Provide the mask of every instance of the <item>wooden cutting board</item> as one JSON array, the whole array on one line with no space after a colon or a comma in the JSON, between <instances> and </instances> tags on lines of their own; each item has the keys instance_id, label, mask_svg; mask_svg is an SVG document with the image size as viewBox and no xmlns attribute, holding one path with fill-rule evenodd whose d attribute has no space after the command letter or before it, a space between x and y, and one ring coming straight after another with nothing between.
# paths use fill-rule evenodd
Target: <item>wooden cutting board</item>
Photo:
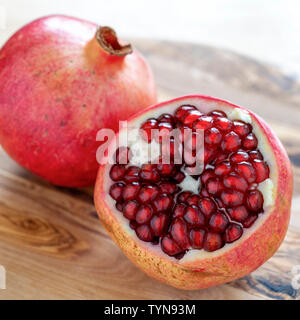
<instances>
[{"instance_id":1,"label":"wooden cutting board","mask_svg":"<svg viewBox=\"0 0 300 320\"><path fill-rule=\"evenodd\" d=\"M146 55L154 70L159 89L159 101L186 94L196 93L216 96L250 108L265 118L279 135L289 154L293 164L295 177L295 189L291 224L286 238L276 255L251 275L225 285L198 291L181 291L152 280L134 266L129 261L113 243L99 222L93 203L92 188L83 190L76 189L58 188L46 183L18 166L0 148L0 265L5 266L7 279L7 290L0 290L0 299L206 299L300 299L300 291L292 287L292 268L300 263L300 85L290 78L283 76L277 69L231 52L209 47L178 43L160 42L147 40L134 40L135 45Z\"/></svg>"}]
</instances>

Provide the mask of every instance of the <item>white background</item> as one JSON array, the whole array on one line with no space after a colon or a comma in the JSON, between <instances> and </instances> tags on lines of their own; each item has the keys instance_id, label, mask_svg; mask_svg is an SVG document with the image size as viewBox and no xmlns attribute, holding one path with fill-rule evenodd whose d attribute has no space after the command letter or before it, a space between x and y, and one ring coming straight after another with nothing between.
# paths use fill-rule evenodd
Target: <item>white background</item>
<instances>
[{"instance_id":1,"label":"white background","mask_svg":"<svg viewBox=\"0 0 300 320\"><path fill-rule=\"evenodd\" d=\"M81 17L98 23L112 26L124 37L138 37L164 39L193 42L217 46L233 50L279 66L286 72L293 76L300 75L300 0L169 0L80 0L0 0L0 41L0 45L18 28L35 18L52 13L62 13Z\"/></svg>"}]
</instances>

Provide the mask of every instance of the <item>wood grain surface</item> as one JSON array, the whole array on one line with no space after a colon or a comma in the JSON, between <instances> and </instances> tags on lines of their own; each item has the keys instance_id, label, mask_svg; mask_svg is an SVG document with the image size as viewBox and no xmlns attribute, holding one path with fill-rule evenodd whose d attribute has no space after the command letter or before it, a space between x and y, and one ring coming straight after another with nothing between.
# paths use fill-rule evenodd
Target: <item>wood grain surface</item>
<instances>
[{"instance_id":1,"label":"wood grain surface","mask_svg":"<svg viewBox=\"0 0 300 320\"><path fill-rule=\"evenodd\" d=\"M266 119L274 129L287 149L293 164L295 179L295 188L291 222L286 239L276 254L260 268L247 277L225 285L198 291L183 291L167 286L149 278L141 271L134 267L113 243L99 222L93 203L92 189L71 189L55 187L39 179L17 165L0 148L0 264L6 268L7 290L0 290L0 299L206 299L300 299L300 291L292 287L292 268L300 263L300 85L292 79L284 76L275 68L224 50L190 44L137 40L133 41L149 60L154 70L159 89L159 101L182 95L194 93L216 96L250 108Z\"/></svg>"}]
</instances>

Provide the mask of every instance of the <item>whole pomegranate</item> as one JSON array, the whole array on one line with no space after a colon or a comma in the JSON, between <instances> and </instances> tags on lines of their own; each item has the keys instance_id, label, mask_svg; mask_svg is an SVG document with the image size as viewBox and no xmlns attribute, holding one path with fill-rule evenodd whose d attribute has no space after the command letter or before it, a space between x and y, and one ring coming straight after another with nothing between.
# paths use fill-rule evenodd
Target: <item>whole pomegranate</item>
<instances>
[{"instance_id":1,"label":"whole pomegranate","mask_svg":"<svg viewBox=\"0 0 300 320\"><path fill-rule=\"evenodd\" d=\"M98 167L96 159L96 150L99 145L96 141L97 131L102 128L117 129L119 120L124 120L138 111L156 102L156 88L151 70L140 54L129 45L120 44L114 31L108 27L98 27L93 23L66 16L55 15L39 19L28 24L13 35L0 50L0 143L7 153L21 165L48 181L57 185L72 187L87 186L94 183Z\"/></svg>"},{"instance_id":2,"label":"whole pomegranate","mask_svg":"<svg viewBox=\"0 0 300 320\"><path fill-rule=\"evenodd\" d=\"M250 111L221 100L204 96L187 96L150 107L129 120L127 128L122 129L116 138L121 142L118 146L112 140L108 148L108 163L100 166L96 183L94 198L99 217L112 238L132 262L152 277L176 287L184 289L198 289L225 283L244 276L256 269L275 253L285 236L289 221L293 182L290 162L280 142L268 125L259 117ZM203 134L203 165L201 173L195 171L189 157L182 156L183 145L187 145L193 155L196 137L199 132ZM170 134L167 148L170 158L169 162L163 162L164 137L174 129L189 130L190 134L181 136L178 144ZM144 134L130 134L129 128L143 129Z\"/></svg>"}]
</instances>

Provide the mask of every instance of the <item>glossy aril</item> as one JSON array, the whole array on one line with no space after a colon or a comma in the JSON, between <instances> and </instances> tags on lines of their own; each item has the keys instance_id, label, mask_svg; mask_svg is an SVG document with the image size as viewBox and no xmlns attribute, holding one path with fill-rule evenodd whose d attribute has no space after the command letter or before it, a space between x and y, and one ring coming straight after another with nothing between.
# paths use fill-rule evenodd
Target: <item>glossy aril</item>
<instances>
[{"instance_id":1,"label":"glossy aril","mask_svg":"<svg viewBox=\"0 0 300 320\"><path fill-rule=\"evenodd\" d=\"M208 225L210 229L211 230L215 232L219 233L223 232L226 228L229 222L228 218L227 217L224 213L220 212L216 212L210 217Z\"/></svg>"},{"instance_id":2,"label":"glossy aril","mask_svg":"<svg viewBox=\"0 0 300 320\"><path fill-rule=\"evenodd\" d=\"M228 208L227 211L228 212L231 219L238 222L242 222L248 218L249 214L248 209L244 206L243 205L241 206L230 208Z\"/></svg>"},{"instance_id":3,"label":"glossy aril","mask_svg":"<svg viewBox=\"0 0 300 320\"><path fill-rule=\"evenodd\" d=\"M265 180L269 177L269 168L267 164L263 161L258 159L254 159L252 163L256 173L256 183L259 183Z\"/></svg>"},{"instance_id":4,"label":"glossy aril","mask_svg":"<svg viewBox=\"0 0 300 320\"><path fill-rule=\"evenodd\" d=\"M151 242L153 239L153 235L149 226L147 225L139 225L135 230L137 235L140 240L147 242Z\"/></svg>"},{"instance_id":5,"label":"glossy aril","mask_svg":"<svg viewBox=\"0 0 300 320\"><path fill-rule=\"evenodd\" d=\"M147 185L141 188L137 197L137 198L140 202L145 204L148 203L152 203L156 198L159 193L159 190L157 186L149 185Z\"/></svg>"},{"instance_id":6,"label":"glossy aril","mask_svg":"<svg viewBox=\"0 0 300 320\"><path fill-rule=\"evenodd\" d=\"M166 230L168 219L168 215L165 213L159 213L152 217L150 224L152 231L155 236L159 236L163 235Z\"/></svg>"},{"instance_id":7,"label":"glossy aril","mask_svg":"<svg viewBox=\"0 0 300 320\"><path fill-rule=\"evenodd\" d=\"M150 220L153 213L153 210L151 206L149 205L143 205L139 207L136 213L136 215L135 219L138 224L144 224L148 222Z\"/></svg>"},{"instance_id":8,"label":"glossy aril","mask_svg":"<svg viewBox=\"0 0 300 320\"><path fill-rule=\"evenodd\" d=\"M198 202L198 206L200 210L204 215L206 218L210 217L213 212L215 212L216 208L216 204L215 203L212 199L204 197L202 197Z\"/></svg>"},{"instance_id":9,"label":"glossy aril","mask_svg":"<svg viewBox=\"0 0 300 320\"><path fill-rule=\"evenodd\" d=\"M188 230L186 222L181 218L176 218L172 223L170 227L170 233L172 237L176 242L183 250L188 249L188 248L190 244L189 243Z\"/></svg>"},{"instance_id":10,"label":"glossy aril","mask_svg":"<svg viewBox=\"0 0 300 320\"><path fill-rule=\"evenodd\" d=\"M264 199L262 193L258 190L250 190L246 195L246 204L249 210L254 212L257 213L262 211Z\"/></svg>"},{"instance_id":11,"label":"glossy aril","mask_svg":"<svg viewBox=\"0 0 300 320\"><path fill-rule=\"evenodd\" d=\"M232 130L242 138L243 137L244 137L250 133L252 129L252 126L250 124L242 122L243 121L234 121L233 124Z\"/></svg>"},{"instance_id":12,"label":"glossy aril","mask_svg":"<svg viewBox=\"0 0 300 320\"><path fill-rule=\"evenodd\" d=\"M198 228L194 228L190 230L189 236L191 247L194 249L201 249L203 248L205 233L206 231L203 229Z\"/></svg>"},{"instance_id":13,"label":"glossy aril","mask_svg":"<svg viewBox=\"0 0 300 320\"><path fill-rule=\"evenodd\" d=\"M140 184L137 182L133 182L129 184L127 184L124 186L122 196L125 201L129 200L133 200L136 199L137 196L140 189Z\"/></svg>"},{"instance_id":14,"label":"glossy aril","mask_svg":"<svg viewBox=\"0 0 300 320\"><path fill-rule=\"evenodd\" d=\"M245 150L251 150L256 149L257 145L258 145L258 141L256 137L253 133L250 133L250 134L246 136L243 142L243 146Z\"/></svg>"},{"instance_id":15,"label":"glossy aril","mask_svg":"<svg viewBox=\"0 0 300 320\"><path fill-rule=\"evenodd\" d=\"M204 238L204 242L203 246L206 251L210 252L215 251L223 247L224 243L221 234L210 231L208 232L207 232Z\"/></svg>"},{"instance_id":16,"label":"glossy aril","mask_svg":"<svg viewBox=\"0 0 300 320\"><path fill-rule=\"evenodd\" d=\"M198 207L194 205L192 205L187 207L185 212L184 217L185 220L190 226L195 227L200 227L205 225L205 218Z\"/></svg>"},{"instance_id":17,"label":"glossy aril","mask_svg":"<svg viewBox=\"0 0 300 320\"><path fill-rule=\"evenodd\" d=\"M128 200L130 201L125 202L123 206L123 214L126 218L130 220L134 220L136 216L137 211L139 206L137 201L133 200Z\"/></svg>"},{"instance_id":18,"label":"glossy aril","mask_svg":"<svg viewBox=\"0 0 300 320\"><path fill-rule=\"evenodd\" d=\"M181 252L182 250L178 244L168 235L167 235L162 239L161 246L162 250L167 254L171 256L173 256Z\"/></svg>"},{"instance_id":19,"label":"glossy aril","mask_svg":"<svg viewBox=\"0 0 300 320\"><path fill-rule=\"evenodd\" d=\"M113 165L110 171L110 178L114 181L122 180L125 174L126 170L125 166L123 165Z\"/></svg>"},{"instance_id":20,"label":"glossy aril","mask_svg":"<svg viewBox=\"0 0 300 320\"><path fill-rule=\"evenodd\" d=\"M143 124L142 124L141 128L142 132L141 133L143 138L149 143L151 142L154 136L153 133L155 132L151 130L159 129L158 128L158 120L154 119L149 119Z\"/></svg>"},{"instance_id":21,"label":"glossy aril","mask_svg":"<svg viewBox=\"0 0 300 320\"><path fill-rule=\"evenodd\" d=\"M240 176L234 172L231 173L223 178L223 181L224 187L231 189L233 189L245 192L248 188L248 184L246 180L241 176Z\"/></svg>"},{"instance_id":22,"label":"glossy aril","mask_svg":"<svg viewBox=\"0 0 300 320\"><path fill-rule=\"evenodd\" d=\"M124 185L123 183L117 183L113 184L110 188L110 189L109 193L112 198L117 201L120 201L122 198L122 196Z\"/></svg>"},{"instance_id":23,"label":"glossy aril","mask_svg":"<svg viewBox=\"0 0 300 320\"><path fill-rule=\"evenodd\" d=\"M225 135L221 145L222 150L225 152L234 152L238 150L241 145L241 140L239 136L234 132L230 132Z\"/></svg>"},{"instance_id":24,"label":"glossy aril","mask_svg":"<svg viewBox=\"0 0 300 320\"><path fill-rule=\"evenodd\" d=\"M237 240L241 237L243 233L243 229L242 228L239 224L233 223L231 223L227 228L225 231L224 239L226 243L231 243Z\"/></svg>"}]
</instances>

